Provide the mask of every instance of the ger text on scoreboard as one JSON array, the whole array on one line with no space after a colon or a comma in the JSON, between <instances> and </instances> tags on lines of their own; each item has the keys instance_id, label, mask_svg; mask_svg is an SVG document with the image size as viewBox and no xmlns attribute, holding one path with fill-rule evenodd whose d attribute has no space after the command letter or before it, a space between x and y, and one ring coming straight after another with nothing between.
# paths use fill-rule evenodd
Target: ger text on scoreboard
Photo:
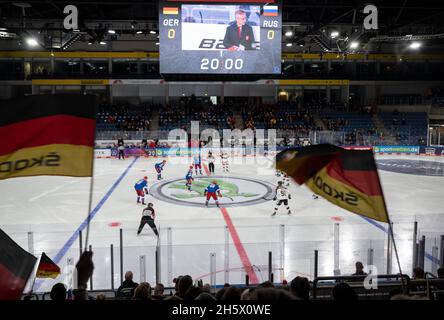
<instances>
[{"instance_id":1,"label":"ger text on scoreboard","mask_svg":"<svg viewBox=\"0 0 444 320\"><path fill-rule=\"evenodd\" d=\"M264 2L248 2L240 3L226 0L208 3L208 1L164 1L159 5L160 70L162 74L281 74L281 34L282 24L281 5L277 2L270 1Z\"/></svg>"}]
</instances>

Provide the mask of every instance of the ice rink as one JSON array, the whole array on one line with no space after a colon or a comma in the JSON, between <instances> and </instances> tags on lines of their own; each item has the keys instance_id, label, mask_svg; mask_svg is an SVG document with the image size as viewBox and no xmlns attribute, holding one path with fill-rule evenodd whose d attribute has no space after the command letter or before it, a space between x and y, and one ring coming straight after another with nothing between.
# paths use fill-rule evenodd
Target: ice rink
<instances>
[{"instance_id":1,"label":"ice rink","mask_svg":"<svg viewBox=\"0 0 444 320\"><path fill-rule=\"evenodd\" d=\"M162 161L157 158L129 158L124 160L112 159L96 159L95 167L91 224L88 243L94 252L95 270L93 280L93 289L110 289L113 276L115 289L120 285L120 228L123 236L123 271L133 270L136 282L144 280L155 284L155 255L157 239L147 225L140 236L135 235L144 206L136 203L135 182L144 176L148 176L151 195L145 201L154 203L157 216L156 223L160 231L160 282L170 287L175 276L186 274L209 283L243 283L247 273L252 283L268 279L268 251L272 252L273 275L276 282L300 275L313 278L314 250L319 250L319 275L332 275L335 268L342 274L352 274L356 260L375 265L380 273L387 272L387 225L369 220L343 210L322 199L315 200L307 188L291 184L290 217L282 207L276 217L271 217L275 202L270 200L278 179L264 158L230 158L230 173L223 173L220 162L216 162L215 178L222 187L221 208L204 206L203 187L210 183L205 162L202 176L195 176L195 187L191 193L183 189L184 178L192 159L168 159L161 182L157 181L153 163ZM25 249L39 256L43 251L60 266L63 272L57 279L37 280L34 288L38 291L48 291L55 282L63 282L71 286L73 267L79 256L79 231L82 230L82 240L85 245L90 178L42 177L18 178L0 181L0 195L1 228ZM403 272L411 275L414 220L418 221L419 235L427 236L425 270L429 272L437 261L432 255L440 234L444 234L444 210L443 205L444 157L404 156L378 156L377 160L387 204L394 227L396 243ZM114 272L111 276L111 243L114 249ZM393 253L392 271L398 273L398 267ZM373 249L373 262L368 255L369 249Z\"/></svg>"}]
</instances>

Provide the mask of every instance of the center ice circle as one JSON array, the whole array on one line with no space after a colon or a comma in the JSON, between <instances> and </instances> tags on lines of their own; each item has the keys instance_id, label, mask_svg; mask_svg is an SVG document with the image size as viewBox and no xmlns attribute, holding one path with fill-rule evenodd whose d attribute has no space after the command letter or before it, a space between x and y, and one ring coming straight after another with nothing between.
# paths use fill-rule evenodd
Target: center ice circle
<instances>
[{"instance_id":1,"label":"center ice circle","mask_svg":"<svg viewBox=\"0 0 444 320\"><path fill-rule=\"evenodd\" d=\"M187 190L184 179L174 179L163 181L152 186L149 191L154 198L174 204L199 207L205 206L204 190L212 181L216 180L221 190L222 196L219 200L220 205L223 207L248 206L263 203L272 199L274 194L274 186L270 183L255 179L244 178L224 176L205 176L203 177L195 177L193 183L191 192ZM215 205L214 200L210 200L209 206L214 207Z\"/></svg>"}]
</instances>

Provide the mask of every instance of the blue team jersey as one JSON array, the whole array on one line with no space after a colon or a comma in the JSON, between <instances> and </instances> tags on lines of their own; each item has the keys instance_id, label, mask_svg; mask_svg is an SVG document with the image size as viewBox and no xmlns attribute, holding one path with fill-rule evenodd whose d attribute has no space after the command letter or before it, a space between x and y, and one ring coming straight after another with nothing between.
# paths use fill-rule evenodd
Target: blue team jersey
<instances>
[{"instance_id":1,"label":"blue team jersey","mask_svg":"<svg viewBox=\"0 0 444 320\"><path fill-rule=\"evenodd\" d=\"M165 164L166 163L161 162L160 163L156 163L155 166L156 169L158 169L162 170Z\"/></svg>"},{"instance_id":2,"label":"blue team jersey","mask_svg":"<svg viewBox=\"0 0 444 320\"><path fill-rule=\"evenodd\" d=\"M195 156L194 159L194 164L198 164L197 165L201 164L201 156Z\"/></svg>"},{"instance_id":3,"label":"blue team jersey","mask_svg":"<svg viewBox=\"0 0 444 320\"><path fill-rule=\"evenodd\" d=\"M219 186L216 184L210 184L206 189L207 192L211 193L215 193L220 190Z\"/></svg>"},{"instance_id":4,"label":"blue team jersey","mask_svg":"<svg viewBox=\"0 0 444 320\"><path fill-rule=\"evenodd\" d=\"M191 170L189 170L186 175L185 178L187 180L192 178L193 171Z\"/></svg>"},{"instance_id":5,"label":"blue team jersey","mask_svg":"<svg viewBox=\"0 0 444 320\"><path fill-rule=\"evenodd\" d=\"M143 179L141 179L134 185L136 186L134 186L136 190L143 190L146 186L147 188L147 181Z\"/></svg>"}]
</instances>

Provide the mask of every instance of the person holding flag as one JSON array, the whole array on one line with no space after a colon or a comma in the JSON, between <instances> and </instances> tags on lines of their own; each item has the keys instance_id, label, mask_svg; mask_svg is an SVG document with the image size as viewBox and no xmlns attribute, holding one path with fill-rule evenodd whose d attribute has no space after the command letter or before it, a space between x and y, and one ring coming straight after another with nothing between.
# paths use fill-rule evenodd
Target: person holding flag
<instances>
[{"instance_id":1,"label":"person holding flag","mask_svg":"<svg viewBox=\"0 0 444 320\"><path fill-rule=\"evenodd\" d=\"M215 201L217 207L219 207L218 196L221 197L222 197L222 195L220 191L220 187L218 185L216 180L215 180L209 185L208 185L204 192L204 196L206 196L206 199L205 206L209 206L208 205L210 198L213 198Z\"/></svg>"},{"instance_id":2,"label":"person holding flag","mask_svg":"<svg viewBox=\"0 0 444 320\"><path fill-rule=\"evenodd\" d=\"M145 205L145 194L148 195L148 177L146 176L142 179L138 180L134 186L135 190L137 194L137 203L141 203L140 202L144 205Z\"/></svg>"}]
</instances>

